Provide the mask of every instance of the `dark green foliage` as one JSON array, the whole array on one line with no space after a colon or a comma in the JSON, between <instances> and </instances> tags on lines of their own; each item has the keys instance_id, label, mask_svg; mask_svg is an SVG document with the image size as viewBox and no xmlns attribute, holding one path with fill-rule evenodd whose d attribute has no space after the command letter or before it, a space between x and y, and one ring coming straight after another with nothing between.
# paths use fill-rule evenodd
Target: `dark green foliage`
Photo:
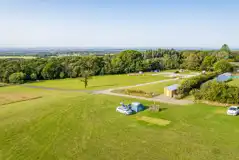
<instances>
[{"instance_id":1,"label":"dark green foliage","mask_svg":"<svg viewBox=\"0 0 239 160\"><path fill-rule=\"evenodd\" d=\"M65 73L64 72L60 72L60 77L62 80L65 76Z\"/></svg>"},{"instance_id":2,"label":"dark green foliage","mask_svg":"<svg viewBox=\"0 0 239 160\"><path fill-rule=\"evenodd\" d=\"M224 44L221 48L220 50L223 51L230 53L231 53L231 51L228 45L226 44Z\"/></svg>"},{"instance_id":3,"label":"dark green foliage","mask_svg":"<svg viewBox=\"0 0 239 160\"><path fill-rule=\"evenodd\" d=\"M178 98L182 98L188 95L189 95L190 91L196 88L200 88L201 84L202 84L207 81L211 79L212 79L218 75L218 73L208 73L210 74L201 75L189 78L184 80L181 84L177 91L178 95Z\"/></svg>"},{"instance_id":4,"label":"dark green foliage","mask_svg":"<svg viewBox=\"0 0 239 160\"><path fill-rule=\"evenodd\" d=\"M30 76L31 80L37 80L37 75L34 73L33 72Z\"/></svg>"},{"instance_id":5,"label":"dark green foliage","mask_svg":"<svg viewBox=\"0 0 239 160\"><path fill-rule=\"evenodd\" d=\"M227 83L221 82L223 83L219 83L217 82L212 80L205 83L200 87L200 90L195 90L193 94L196 100L203 100L214 101L222 103L237 104L239 104L239 87L231 86L230 87Z\"/></svg>"},{"instance_id":6,"label":"dark green foliage","mask_svg":"<svg viewBox=\"0 0 239 160\"><path fill-rule=\"evenodd\" d=\"M222 59L229 54L225 51L212 51L182 51L180 52L173 49L158 49L156 50L149 50L141 52L134 50L127 50L123 51L118 54L107 54L103 56L88 55L84 56L71 56L48 58L24 59L10 59L0 60L0 82L9 83L9 76L14 73L19 72L26 74L25 82L26 81L42 80L49 79L70 78L83 77L85 70L90 71L92 76L96 75L115 74L120 74L136 72L143 71L148 71L170 69L178 69L183 68L191 70L213 70L213 66L215 62Z\"/></svg>"},{"instance_id":7,"label":"dark green foliage","mask_svg":"<svg viewBox=\"0 0 239 160\"><path fill-rule=\"evenodd\" d=\"M21 72L17 72L12 74L9 76L9 83L16 84L20 84L24 83L24 82L26 78L26 74Z\"/></svg>"}]
</instances>

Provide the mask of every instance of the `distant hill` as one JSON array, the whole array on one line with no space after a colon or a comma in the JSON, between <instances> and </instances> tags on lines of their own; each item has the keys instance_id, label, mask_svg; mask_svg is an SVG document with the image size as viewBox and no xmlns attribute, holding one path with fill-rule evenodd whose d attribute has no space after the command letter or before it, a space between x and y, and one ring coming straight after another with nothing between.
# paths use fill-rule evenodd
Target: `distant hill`
<instances>
[{"instance_id":1,"label":"distant hill","mask_svg":"<svg viewBox=\"0 0 239 160\"><path fill-rule=\"evenodd\" d=\"M39 47L37 48L0 48L0 56L35 56L54 55L69 55L74 54L85 55L94 54L99 55L103 55L108 53L115 54L113 53L118 53L124 50L130 49L142 51L153 49L153 50L161 47L148 47L128 48L116 48L106 47L102 48L98 47L94 48L85 48L69 47L71 48L63 47ZM176 50L217 50L213 48L209 48L189 47L179 47L181 48L175 47L177 48L171 47L164 47L161 49L169 49L173 48ZM233 52L239 54L239 49L236 51L234 48Z\"/></svg>"}]
</instances>

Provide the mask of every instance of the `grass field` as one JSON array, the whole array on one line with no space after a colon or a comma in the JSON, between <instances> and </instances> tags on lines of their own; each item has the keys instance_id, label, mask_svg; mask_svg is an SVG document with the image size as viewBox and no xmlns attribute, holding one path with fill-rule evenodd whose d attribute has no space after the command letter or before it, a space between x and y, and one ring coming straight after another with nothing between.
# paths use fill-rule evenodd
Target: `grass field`
<instances>
[{"instance_id":1,"label":"grass field","mask_svg":"<svg viewBox=\"0 0 239 160\"><path fill-rule=\"evenodd\" d=\"M152 92L156 94L156 95L161 94L164 92L164 87L169 86L174 84L178 84L182 81L180 80L173 80L171 81L161 83L153 84L152 84L144 86L130 88L130 89L137 90L141 90L147 92Z\"/></svg>"},{"instance_id":2,"label":"grass field","mask_svg":"<svg viewBox=\"0 0 239 160\"><path fill-rule=\"evenodd\" d=\"M225 116L226 108L199 104L181 106L175 105L159 104L163 111L156 113L152 113L148 110L131 116L126 116L114 111L121 101L127 103L138 100L105 95L94 95L85 93L56 91L47 91L38 89L26 88L22 86L0 87L0 95L24 95L41 96L42 98L14 103L6 105L0 105L0 159L17 160L50 160L54 159L71 160L89 160L94 159L105 160L110 159L120 160L124 159L151 160L224 160L228 159L233 160L239 159L239 138L238 140L239 130L238 125L239 121L239 117ZM133 78L135 82L127 81L132 79L124 75L121 82L118 78L106 76L99 79L98 83L92 83L92 88L103 88L109 86L119 86L128 84L145 82L140 77ZM61 80L57 80L58 86L51 82L39 82L38 85L50 84L50 86L62 87ZM62 83L73 87L73 84L67 84L76 80L64 80L69 83ZM152 103L151 102L139 101L148 106ZM146 77L145 81L152 81ZM104 81L108 79L108 83Z\"/></svg>"},{"instance_id":3,"label":"grass field","mask_svg":"<svg viewBox=\"0 0 239 160\"><path fill-rule=\"evenodd\" d=\"M239 79L234 79L228 83L229 85L238 86L239 88Z\"/></svg>"},{"instance_id":4,"label":"grass field","mask_svg":"<svg viewBox=\"0 0 239 160\"><path fill-rule=\"evenodd\" d=\"M92 77L89 81L88 87L86 89L89 90L96 90L123 86L132 85L149 82L162 80L165 79L169 79L163 75L153 76L148 74L146 75L135 76L121 75L116 75L98 76ZM77 78L73 79L70 79L54 80L43 81L39 82L31 83L31 85L40 86L57 88L68 89L85 89L84 87L84 86L83 82L79 81L81 80Z\"/></svg>"}]
</instances>

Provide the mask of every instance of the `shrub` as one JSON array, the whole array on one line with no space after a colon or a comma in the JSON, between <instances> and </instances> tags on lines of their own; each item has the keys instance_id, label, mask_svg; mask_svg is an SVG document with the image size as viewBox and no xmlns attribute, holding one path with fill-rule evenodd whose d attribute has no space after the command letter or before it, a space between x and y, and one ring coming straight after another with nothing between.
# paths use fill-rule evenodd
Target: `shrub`
<instances>
[{"instance_id":1,"label":"shrub","mask_svg":"<svg viewBox=\"0 0 239 160\"><path fill-rule=\"evenodd\" d=\"M233 66L227 61L223 59L224 60L221 60L215 63L214 66L214 71L225 73L223 72L229 72L233 70Z\"/></svg>"},{"instance_id":2,"label":"shrub","mask_svg":"<svg viewBox=\"0 0 239 160\"><path fill-rule=\"evenodd\" d=\"M221 82L223 83L219 83L215 81L211 81L204 83L200 88L200 90L197 90L193 93L195 100L203 100L214 101L222 103L237 104L239 103L239 87L231 86L230 87L227 83Z\"/></svg>"},{"instance_id":3,"label":"shrub","mask_svg":"<svg viewBox=\"0 0 239 160\"><path fill-rule=\"evenodd\" d=\"M24 82L26 78L26 74L25 74L21 72L17 72L12 74L9 76L9 82L15 84L20 84L24 83Z\"/></svg>"},{"instance_id":4,"label":"shrub","mask_svg":"<svg viewBox=\"0 0 239 160\"><path fill-rule=\"evenodd\" d=\"M177 91L178 96L176 97L179 99L184 97L188 95L189 95L190 91L193 89L200 88L201 84L207 81L212 79L218 75L218 73L214 72L212 73L211 73L203 75L195 76L184 80L181 84Z\"/></svg>"},{"instance_id":5,"label":"shrub","mask_svg":"<svg viewBox=\"0 0 239 160\"><path fill-rule=\"evenodd\" d=\"M125 92L126 94L131 95L138 95L146 97L153 97L155 94L152 92L147 92L140 90L126 89Z\"/></svg>"},{"instance_id":6,"label":"shrub","mask_svg":"<svg viewBox=\"0 0 239 160\"><path fill-rule=\"evenodd\" d=\"M161 111L160 106L155 104L154 104L149 107L149 111L153 112L157 112Z\"/></svg>"}]
</instances>

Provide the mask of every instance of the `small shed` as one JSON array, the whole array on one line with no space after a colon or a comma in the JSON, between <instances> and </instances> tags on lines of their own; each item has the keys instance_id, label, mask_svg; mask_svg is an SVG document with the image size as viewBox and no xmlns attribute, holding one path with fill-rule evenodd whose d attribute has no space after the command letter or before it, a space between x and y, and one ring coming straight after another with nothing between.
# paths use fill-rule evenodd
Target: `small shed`
<instances>
[{"instance_id":1,"label":"small shed","mask_svg":"<svg viewBox=\"0 0 239 160\"><path fill-rule=\"evenodd\" d=\"M176 92L179 86L178 84L173 84L175 85L168 86L164 88L164 94L169 97L172 97L170 98L174 97L175 94L176 96Z\"/></svg>"},{"instance_id":2,"label":"small shed","mask_svg":"<svg viewBox=\"0 0 239 160\"><path fill-rule=\"evenodd\" d=\"M132 108L130 109L136 112L139 112L144 110L145 108L141 103L137 102L133 102L130 107Z\"/></svg>"}]
</instances>

